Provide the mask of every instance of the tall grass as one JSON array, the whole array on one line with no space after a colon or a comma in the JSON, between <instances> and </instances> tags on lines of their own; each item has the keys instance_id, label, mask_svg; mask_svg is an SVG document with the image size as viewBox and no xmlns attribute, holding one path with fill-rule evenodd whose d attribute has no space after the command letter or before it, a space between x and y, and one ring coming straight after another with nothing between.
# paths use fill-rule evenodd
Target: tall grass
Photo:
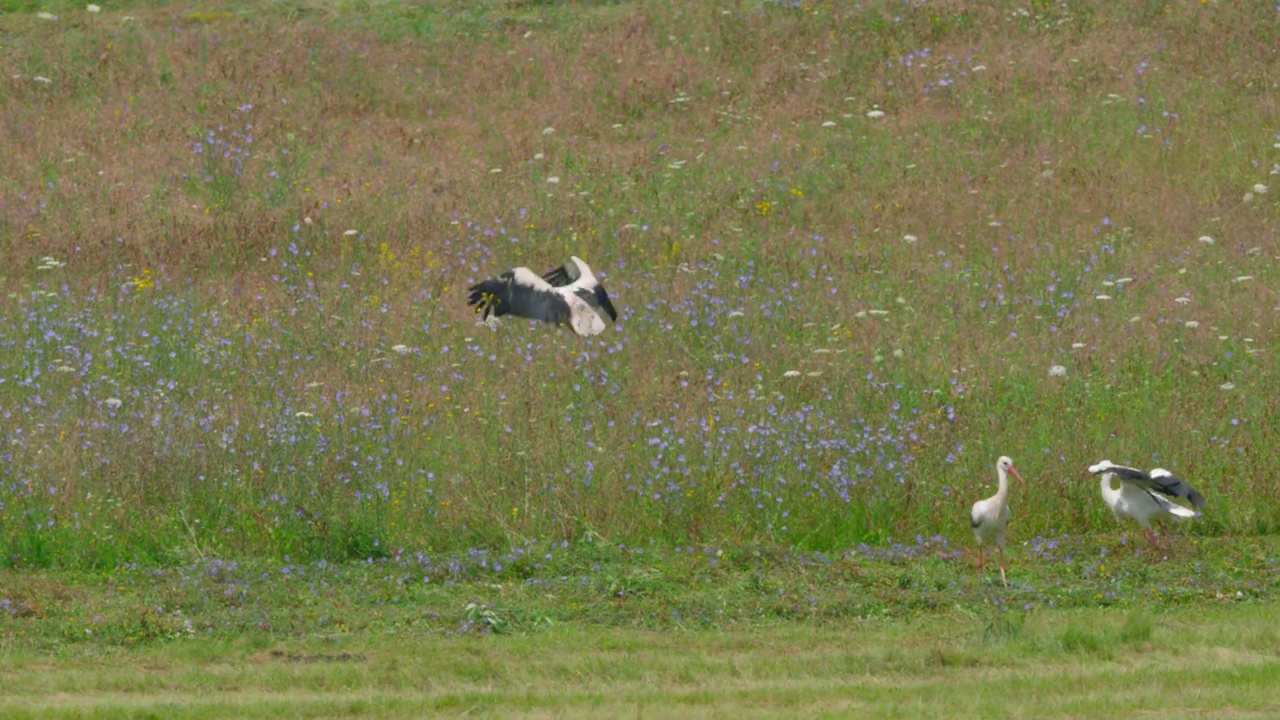
<instances>
[{"instance_id":1,"label":"tall grass","mask_svg":"<svg viewBox=\"0 0 1280 720\"><path fill-rule=\"evenodd\" d=\"M964 536L967 504L991 492L993 458L1011 454L1030 485L1014 496L1015 535L1113 529L1086 465L1101 459L1174 469L1211 499L1190 533L1270 533L1280 521L1274 490L1277 212L1276 47L1277 9L1258 3L1011 5L669 2L620 5L253 3L111 7L95 14L71 5L16 6L0 18L0 128L6 138L0 208L5 310L0 321L0 563L105 567L216 555L362 558L421 548L461 549L594 535L628 543L714 540L820 549L920 535ZM620 322L590 342L518 320L478 327L463 300L466 285L518 263L542 270L582 255L618 298Z\"/></svg>"}]
</instances>

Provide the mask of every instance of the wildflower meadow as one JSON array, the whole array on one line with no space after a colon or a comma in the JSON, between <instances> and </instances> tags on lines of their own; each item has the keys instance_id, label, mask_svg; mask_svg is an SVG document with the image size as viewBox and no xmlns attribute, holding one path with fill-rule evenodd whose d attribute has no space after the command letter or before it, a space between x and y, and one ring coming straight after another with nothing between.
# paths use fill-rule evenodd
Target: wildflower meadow
<instances>
[{"instance_id":1,"label":"wildflower meadow","mask_svg":"<svg viewBox=\"0 0 1280 720\"><path fill-rule=\"evenodd\" d=\"M1273 602L1280 589L1280 422L1276 421L1280 309L1280 7L1274 2L928 2L924 0L388 3L333 0L78 3L0 0L0 454L0 644L29 653L125 652L210 637L271 666L364 667L365 649L271 649L278 638L526 636L573 649L566 624L608 645L614 628L742 628L765 619L836 666L963 671L996 645L1009 668L1104 656L1178 651L1145 614L1113 621L1108 612ZM467 286L517 265L542 272L582 257L607 287L620 317L595 338L512 316L485 325L465 304ZM1137 527L1113 519L1087 466L1101 460L1173 470L1209 499L1201 517L1166 527L1168 554L1152 553ZM994 493L994 461L1011 455L1027 484L1012 487L1008 589L975 572L969 505ZM854 623L883 647L890 619L916 618L922 643L946 642L946 617L977 627L978 644L836 660L804 622ZM646 703L637 669L635 693L525 707L627 712ZM726 672L744 650L728 638L702 671L645 655L652 673ZM839 677L815 676L794 701L837 707ZM465 711L472 675L452 664L460 695L435 710ZM1245 662L1242 669L1275 665L1274 632ZM1229 631L1245 638L1272 617L1255 609ZM59 687L32 680L28 710ZM356 706L412 715L409 704ZM1204 629L1204 652L1227 641Z\"/></svg>"}]
</instances>

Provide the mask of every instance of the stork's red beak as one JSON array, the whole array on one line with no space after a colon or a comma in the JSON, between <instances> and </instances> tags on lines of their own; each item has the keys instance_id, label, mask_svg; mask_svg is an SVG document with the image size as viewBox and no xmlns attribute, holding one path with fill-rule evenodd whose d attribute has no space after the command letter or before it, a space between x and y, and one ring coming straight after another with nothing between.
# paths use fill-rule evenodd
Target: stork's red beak
<instances>
[{"instance_id":1,"label":"stork's red beak","mask_svg":"<svg viewBox=\"0 0 1280 720\"><path fill-rule=\"evenodd\" d=\"M1014 466L1010 466L1009 470L1013 475L1015 477L1019 480L1019 482L1025 485L1025 482L1018 472Z\"/></svg>"}]
</instances>

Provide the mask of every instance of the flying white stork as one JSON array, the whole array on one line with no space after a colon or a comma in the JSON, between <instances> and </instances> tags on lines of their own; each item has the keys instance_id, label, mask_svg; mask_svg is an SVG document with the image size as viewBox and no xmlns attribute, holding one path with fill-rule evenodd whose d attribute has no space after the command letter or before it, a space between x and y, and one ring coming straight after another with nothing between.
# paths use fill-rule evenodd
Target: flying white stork
<instances>
[{"instance_id":1,"label":"flying white stork","mask_svg":"<svg viewBox=\"0 0 1280 720\"><path fill-rule=\"evenodd\" d=\"M527 267L512 268L493 278L486 279L470 287L467 304L483 315L481 319L509 314L559 325L569 324L579 336L588 337L602 333L606 326L599 311L606 313L612 321L616 321L617 313L601 283L595 278L587 264L576 256L571 256L570 261L540 277Z\"/></svg>"},{"instance_id":2,"label":"flying white stork","mask_svg":"<svg viewBox=\"0 0 1280 720\"><path fill-rule=\"evenodd\" d=\"M1134 520L1143 530L1154 548L1157 542L1150 525L1152 521L1168 517L1195 518L1200 516L1199 509L1203 509L1206 502L1204 497L1183 480L1162 468L1155 468L1148 473L1135 468L1117 465L1107 459L1089 467L1090 474L1101 474L1101 495L1118 522L1128 518ZM1195 509L1173 502L1170 498L1182 498L1191 503ZM1119 488L1115 487L1114 479L1119 479Z\"/></svg>"},{"instance_id":3,"label":"flying white stork","mask_svg":"<svg viewBox=\"0 0 1280 720\"><path fill-rule=\"evenodd\" d=\"M996 494L986 499L975 502L971 509L970 516L971 526L978 543L978 570L982 571L984 555L984 544L994 543L999 549L1000 555L999 565L1003 584L1007 586L1003 558L1005 543L1005 532L1010 516L1008 504L1009 485L1007 473L1011 473L1024 485L1026 484L1014 466L1013 460L1006 456L1000 456L996 463L998 486Z\"/></svg>"}]
</instances>

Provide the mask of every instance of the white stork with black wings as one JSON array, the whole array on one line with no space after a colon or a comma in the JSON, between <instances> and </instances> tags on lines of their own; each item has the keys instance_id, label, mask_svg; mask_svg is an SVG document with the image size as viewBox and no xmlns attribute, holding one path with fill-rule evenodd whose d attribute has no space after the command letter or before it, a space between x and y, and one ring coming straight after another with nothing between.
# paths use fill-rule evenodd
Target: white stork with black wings
<instances>
[{"instance_id":1,"label":"white stork with black wings","mask_svg":"<svg viewBox=\"0 0 1280 720\"><path fill-rule=\"evenodd\" d=\"M1151 521L1167 517L1197 518L1206 503L1205 498L1182 479L1162 468L1155 468L1148 473L1135 468L1117 465L1106 459L1089 467L1090 474L1101 474L1101 494L1117 520L1132 519L1141 526L1153 547L1157 544L1151 528ZM1195 510L1175 502L1170 498L1180 498L1190 502ZM1115 487L1114 479L1119 479L1119 488Z\"/></svg>"},{"instance_id":2,"label":"white stork with black wings","mask_svg":"<svg viewBox=\"0 0 1280 720\"><path fill-rule=\"evenodd\" d=\"M971 526L978 544L978 568L981 572L985 552L984 545L993 543L998 547L1000 554L999 564L1002 582L1007 586L1004 564L1004 553L1006 528L1010 518L1010 512L1008 504L1009 488L1007 473L1012 473L1021 483L1025 485L1011 458L1002 455L996 462L998 485L997 493L989 498L975 502L972 506L970 513Z\"/></svg>"},{"instance_id":3,"label":"white stork with black wings","mask_svg":"<svg viewBox=\"0 0 1280 720\"><path fill-rule=\"evenodd\" d=\"M571 256L570 261L540 277L527 267L517 267L504 272L496 278L489 278L470 287L467 304L483 315L481 319L509 314L559 325L569 324L579 336L588 337L602 333L606 326L600 312L605 312L613 322L617 320L617 313L603 286L594 276L586 263L576 256Z\"/></svg>"}]
</instances>

